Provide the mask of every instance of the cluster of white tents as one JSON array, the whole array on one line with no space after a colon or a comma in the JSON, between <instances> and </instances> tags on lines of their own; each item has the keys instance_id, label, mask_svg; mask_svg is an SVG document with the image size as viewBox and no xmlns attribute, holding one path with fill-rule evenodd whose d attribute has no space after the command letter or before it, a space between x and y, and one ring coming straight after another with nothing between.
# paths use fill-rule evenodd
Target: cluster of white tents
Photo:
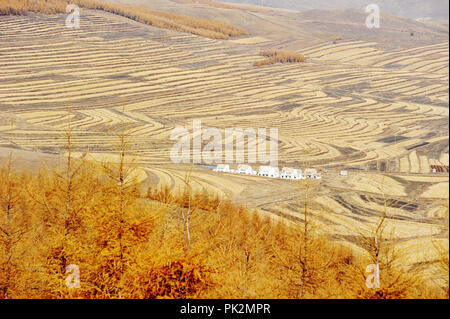
<instances>
[{"instance_id":1,"label":"cluster of white tents","mask_svg":"<svg viewBox=\"0 0 450 319\"><path fill-rule=\"evenodd\" d=\"M315 179L320 179L321 175L317 171L316 169L312 169L308 168L303 173L302 169L297 169L285 167L280 171L278 167L268 166L260 166L258 171L254 171L251 166L242 164L238 165L237 169L230 169L230 166L226 164L218 164L214 170L216 172L221 172L239 174L259 176L273 178L277 178L295 180L299 180L308 178Z\"/></svg>"}]
</instances>

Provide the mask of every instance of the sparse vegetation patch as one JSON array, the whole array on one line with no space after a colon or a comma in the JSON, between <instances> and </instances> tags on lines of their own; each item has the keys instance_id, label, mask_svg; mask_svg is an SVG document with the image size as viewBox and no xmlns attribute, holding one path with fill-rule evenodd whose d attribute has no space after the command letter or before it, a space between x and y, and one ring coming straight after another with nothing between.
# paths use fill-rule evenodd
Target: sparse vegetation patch
<instances>
[{"instance_id":1,"label":"sparse vegetation patch","mask_svg":"<svg viewBox=\"0 0 450 319\"><path fill-rule=\"evenodd\" d=\"M305 62L306 60L305 56L299 53L292 52L283 50L268 50L260 52L262 53L260 54L266 58L263 60L257 61L253 64L256 66L261 66L274 64L279 63L298 63Z\"/></svg>"},{"instance_id":2,"label":"sparse vegetation patch","mask_svg":"<svg viewBox=\"0 0 450 319\"><path fill-rule=\"evenodd\" d=\"M64 13L68 4L74 4L87 9L101 10L129 18L136 21L160 28L190 33L201 36L214 39L226 39L249 34L245 30L226 23L208 19L203 19L180 15L158 10L154 10L125 5L106 3L94 0L15 0L5 0L0 3L0 15L26 15L32 12L37 13L51 14Z\"/></svg>"}]
</instances>

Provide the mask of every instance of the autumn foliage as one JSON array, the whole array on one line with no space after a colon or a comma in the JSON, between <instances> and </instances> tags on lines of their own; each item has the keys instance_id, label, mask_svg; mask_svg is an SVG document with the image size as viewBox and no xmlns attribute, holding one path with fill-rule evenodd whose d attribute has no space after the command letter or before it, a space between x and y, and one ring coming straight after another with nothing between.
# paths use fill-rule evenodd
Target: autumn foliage
<instances>
[{"instance_id":1,"label":"autumn foliage","mask_svg":"<svg viewBox=\"0 0 450 319\"><path fill-rule=\"evenodd\" d=\"M375 291L365 287L365 266L371 262L369 257L355 255L351 250L311 231L306 238L302 225L275 222L248 209L203 193L188 194L181 192L173 195L166 187L156 191L150 188L146 194L138 183L129 183L124 189L114 180L106 175L102 165L81 160L73 160L78 172L74 176L70 207L67 209L67 182L63 168L56 173L43 170L38 174L19 172L4 164L0 171L1 184L0 193L0 240L0 297L5 298L407 298L444 296L417 277L390 266L388 276L386 267L381 268L384 278L403 276L401 281L391 281ZM72 264L79 266L81 283L79 288L66 288L66 268ZM182 215L191 208L189 244L186 238L186 220Z\"/></svg>"},{"instance_id":2,"label":"autumn foliage","mask_svg":"<svg viewBox=\"0 0 450 319\"><path fill-rule=\"evenodd\" d=\"M256 61L253 66L261 66L274 64L279 63L296 63L305 62L306 58L302 54L283 50L268 50L260 52L262 53L260 54L266 58L264 60Z\"/></svg>"},{"instance_id":3,"label":"autumn foliage","mask_svg":"<svg viewBox=\"0 0 450 319\"><path fill-rule=\"evenodd\" d=\"M197 18L175 14L163 11L117 4L107 3L95 0L2 0L0 3L0 15L25 15L32 12L48 14L65 13L67 4L75 4L83 8L96 10L100 10L123 16L136 21L153 26L166 29L189 33L209 38L218 39L226 39L249 34L244 30L226 23L208 19Z\"/></svg>"}]
</instances>

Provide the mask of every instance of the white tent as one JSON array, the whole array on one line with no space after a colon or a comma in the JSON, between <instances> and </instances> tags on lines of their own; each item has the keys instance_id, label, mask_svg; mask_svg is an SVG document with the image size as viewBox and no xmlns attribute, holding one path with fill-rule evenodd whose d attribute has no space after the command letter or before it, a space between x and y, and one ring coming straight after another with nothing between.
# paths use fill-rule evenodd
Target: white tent
<instances>
[{"instance_id":1,"label":"white tent","mask_svg":"<svg viewBox=\"0 0 450 319\"><path fill-rule=\"evenodd\" d=\"M321 179L321 174L318 173L316 169L307 168L306 170L305 168L305 172L304 172L307 177L313 179Z\"/></svg>"},{"instance_id":2,"label":"white tent","mask_svg":"<svg viewBox=\"0 0 450 319\"><path fill-rule=\"evenodd\" d=\"M280 173L280 178L285 179L302 179L304 178L301 169L297 169L285 167L284 169L283 167L281 174Z\"/></svg>"},{"instance_id":3,"label":"white tent","mask_svg":"<svg viewBox=\"0 0 450 319\"><path fill-rule=\"evenodd\" d=\"M266 177L277 178L280 176L278 167L264 166L260 166L258 174L260 176Z\"/></svg>"},{"instance_id":4,"label":"white tent","mask_svg":"<svg viewBox=\"0 0 450 319\"><path fill-rule=\"evenodd\" d=\"M236 172L239 174L243 174L254 175L254 172L251 166L247 165L246 165L240 164L242 165L239 165Z\"/></svg>"},{"instance_id":5,"label":"white tent","mask_svg":"<svg viewBox=\"0 0 450 319\"><path fill-rule=\"evenodd\" d=\"M214 171L219 172L231 172L230 169L229 165L227 164L219 164L214 170Z\"/></svg>"},{"instance_id":6,"label":"white tent","mask_svg":"<svg viewBox=\"0 0 450 319\"><path fill-rule=\"evenodd\" d=\"M313 178L316 174L317 176L317 170L315 169L308 168L306 169L305 170L305 175L309 178Z\"/></svg>"}]
</instances>

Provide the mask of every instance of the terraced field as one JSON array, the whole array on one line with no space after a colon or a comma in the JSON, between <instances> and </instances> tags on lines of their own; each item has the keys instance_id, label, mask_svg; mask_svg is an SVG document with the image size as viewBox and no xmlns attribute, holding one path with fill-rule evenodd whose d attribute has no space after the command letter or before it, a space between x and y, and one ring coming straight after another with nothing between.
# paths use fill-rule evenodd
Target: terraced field
<instances>
[{"instance_id":1,"label":"terraced field","mask_svg":"<svg viewBox=\"0 0 450 319\"><path fill-rule=\"evenodd\" d=\"M308 58L306 63L254 67L253 62L260 59L260 49L271 45L272 40L256 37L231 41L215 40L154 28L106 13L84 11L80 29L69 29L64 26L65 16L52 16L0 17L0 147L15 147L19 151L52 154L61 153L67 121L67 105L70 99L72 107L71 121L76 152L88 152L97 158L114 152L116 133L123 118L133 137L133 154L153 184L166 183L175 188L180 186L187 166L171 164L169 154L174 142L169 139L174 127L185 126L191 130L193 119L200 119L204 127L279 128L279 166L303 167L309 166L328 170L314 195L313 206L318 215L317 221L339 239L348 240L356 231L374 223L384 208L381 199L384 194L400 205L389 207L390 217L398 235L406 241L421 239L442 231L442 211L439 200L448 198L448 173L432 173L431 165L448 166L448 107L449 67L448 42L407 49L383 50L374 42L351 40L299 46L297 50ZM298 221L301 202L301 185L295 182L214 173L204 167L195 167L193 187L227 195L274 217ZM338 176L339 169L349 169L349 178ZM121 112L123 96L126 101L126 113ZM13 132L9 126L12 119L16 124Z\"/></svg>"}]
</instances>

